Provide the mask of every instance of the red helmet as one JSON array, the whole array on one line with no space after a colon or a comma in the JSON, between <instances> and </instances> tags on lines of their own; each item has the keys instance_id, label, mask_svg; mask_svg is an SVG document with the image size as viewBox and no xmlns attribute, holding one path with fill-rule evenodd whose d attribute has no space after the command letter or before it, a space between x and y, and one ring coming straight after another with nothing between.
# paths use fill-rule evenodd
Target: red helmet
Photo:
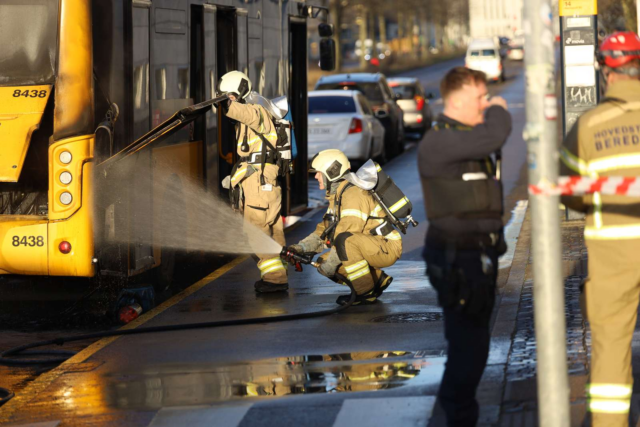
<instances>
[{"instance_id":1,"label":"red helmet","mask_svg":"<svg viewBox=\"0 0 640 427\"><path fill-rule=\"evenodd\" d=\"M600 65L605 65L611 68L616 68L624 65L635 59L640 59L640 38L636 33L629 31L617 32L607 37L602 43L598 52L597 58Z\"/></svg>"}]
</instances>

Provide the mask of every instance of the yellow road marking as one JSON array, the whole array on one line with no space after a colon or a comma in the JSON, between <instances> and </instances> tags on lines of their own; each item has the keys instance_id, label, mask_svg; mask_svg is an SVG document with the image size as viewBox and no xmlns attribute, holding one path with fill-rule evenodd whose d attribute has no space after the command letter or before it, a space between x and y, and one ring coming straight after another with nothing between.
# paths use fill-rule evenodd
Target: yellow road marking
<instances>
[{"instance_id":1,"label":"yellow road marking","mask_svg":"<svg viewBox=\"0 0 640 427\"><path fill-rule=\"evenodd\" d=\"M50 371L42 374L8 402L0 407L0 424L10 421L10 417L22 408L22 406L34 399L40 392L44 390L59 377L65 373L67 365L81 363L116 340L121 336L105 337L92 344ZM120 328L120 330L134 329L144 324L174 305L180 302L206 285L219 278L247 259L249 256L240 256L216 270L207 276L148 312L126 325Z\"/></svg>"}]
</instances>

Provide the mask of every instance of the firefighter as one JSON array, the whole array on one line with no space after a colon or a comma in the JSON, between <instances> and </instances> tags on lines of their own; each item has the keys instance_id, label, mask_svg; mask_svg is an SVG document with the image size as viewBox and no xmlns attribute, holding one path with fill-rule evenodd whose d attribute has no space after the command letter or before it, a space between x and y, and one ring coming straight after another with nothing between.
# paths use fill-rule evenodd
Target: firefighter
<instances>
[{"instance_id":1,"label":"firefighter","mask_svg":"<svg viewBox=\"0 0 640 427\"><path fill-rule=\"evenodd\" d=\"M245 103L245 99L251 91L251 82L243 72L233 71L223 75L218 85L218 94L229 94L229 101L223 106L226 110L226 116L236 121L236 137L239 160L232 172L230 185L234 188L240 187L244 198L244 203L240 202L240 208L243 212L245 221L257 227L282 246L286 245L281 214L281 190L277 179L280 172L277 163L277 150L275 149L278 136L273 116L261 105ZM258 261L257 265L261 274L261 279L255 283L255 290L260 293L284 291L288 290L287 268L278 254L257 253ZM256 253L261 250L255 247Z\"/></svg>"},{"instance_id":2,"label":"firefighter","mask_svg":"<svg viewBox=\"0 0 640 427\"><path fill-rule=\"evenodd\" d=\"M443 307L445 336L448 342L448 353L446 366L438 396L449 426L475 426L478 420L479 408L475 395L488 358L490 339L490 319L494 305L499 256L506 251L503 235L503 215L502 185L498 177L498 165L491 156L505 144L510 133L512 124L505 100L499 97L488 98L485 73L456 66L446 74L440 86L445 109L418 148L418 162L427 216L430 222L423 254L426 261L429 280L438 293L439 304Z\"/></svg>"},{"instance_id":3,"label":"firefighter","mask_svg":"<svg viewBox=\"0 0 640 427\"><path fill-rule=\"evenodd\" d=\"M402 242L400 233L385 219L385 213L368 192L352 184L344 178L350 171L350 164L345 154L335 148L319 152L311 161L310 172L314 173L320 189L326 191L329 207L322 222L318 224L315 231L296 245L289 248L299 253L320 253L330 247L330 251L319 257L319 273L339 283L342 277L350 281L356 291L357 295L354 305L375 303L377 299L392 282L392 277L380 270L394 264L402 255ZM350 295L339 296L336 302L342 306L350 300Z\"/></svg>"},{"instance_id":4,"label":"firefighter","mask_svg":"<svg viewBox=\"0 0 640 427\"><path fill-rule=\"evenodd\" d=\"M586 213L585 240L588 251L588 277L585 287L587 312L592 334L591 376L587 392L594 426L627 426L632 387L631 347L640 296L640 264L637 257L640 251L640 199L630 197L595 194L582 197L563 197L563 201L568 207ZM640 173L640 40L634 32L619 32L609 36L603 41L598 53L598 61L607 85L606 95L599 106L581 116L566 137L561 153L561 174L595 177L618 176L638 177Z\"/></svg>"}]
</instances>

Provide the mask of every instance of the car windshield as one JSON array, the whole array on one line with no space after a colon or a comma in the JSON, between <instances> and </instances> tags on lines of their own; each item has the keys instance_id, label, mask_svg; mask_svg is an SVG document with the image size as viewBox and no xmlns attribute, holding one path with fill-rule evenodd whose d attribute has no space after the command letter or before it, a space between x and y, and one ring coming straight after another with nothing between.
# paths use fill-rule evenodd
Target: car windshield
<instances>
[{"instance_id":1,"label":"car windshield","mask_svg":"<svg viewBox=\"0 0 640 427\"><path fill-rule=\"evenodd\" d=\"M393 83L390 83L390 87L397 96L399 95L399 99L413 99L416 94L416 88L412 85L397 85Z\"/></svg>"},{"instance_id":2,"label":"car windshield","mask_svg":"<svg viewBox=\"0 0 640 427\"><path fill-rule=\"evenodd\" d=\"M311 96L309 99L309 114L324 114L347 113L356 113L356 107L353 98L345 96Z\"/></svg>"},{"instance_id":3,"label":"car windshield","mask_svg":"<svg viewBox=\"0 0 640 427\"><path fill-rule=\"evenodd\" d=\"M319 84L316 88L316 90L333 90L337 89L352 90L358 90L363 93L368 100L374 103L380 103L384 100L382 92L379 84L374 82L363 82L343 81L345 82Z\"/></svg>"},{"instance_id":4,"label":"car windshield","mask_svg":"<svg viewBox=\"0 0 640 427\"><path fill-rule=\"evenodd\" d=\"M475 57L495 57L497 52L493 49L483 49L481 50L474 50L470 52L470 56Z\"/></svg>"},{"instance_id":5,"label":"car windshield","mask_svg":"<svg viewBox=\"0 0 640 427\"><path fill-rule=\"evenodd\" d=\"M0 86L15 86L52 83L54 76L56 55L58 15L58 0L0 0L0 38L3 42L3 46L0 50Z\"/></svg>"}]
</instances>

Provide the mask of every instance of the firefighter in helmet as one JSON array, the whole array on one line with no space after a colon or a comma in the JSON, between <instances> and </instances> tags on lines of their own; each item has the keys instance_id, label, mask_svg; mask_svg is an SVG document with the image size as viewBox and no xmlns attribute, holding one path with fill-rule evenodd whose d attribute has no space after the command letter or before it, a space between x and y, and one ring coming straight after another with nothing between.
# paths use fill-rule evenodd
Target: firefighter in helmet
<instances>
[{"instance_id":1,"label":"firefighter in helmet","mask_svg":"<svg viewBox=\"0 0 640 427\"><path fill-rule=\"evenodd\" d=\"M632 344L640 295L640 264L637 257L640 252L640 199L621 195L603 195L597 192L592 195L577 197L563 197L563 202L569 207L586 213L585 240L589 255L588 264L589 275L585 287L587 312L592 333L592 348L590 382L588 386L589 406L594 426L627 426L633 383L631 360ZM619 32L606 37L598 51L598 62L607 84L607 92L600 105L580 117L567 136L561 151L561 174L595 177L617 176L634 177L640 176L640 55L640 39L634 32Z\"/></svg>"},{"instance_id":2,"label":"firefighter in helmet","mask_svg":"<svg viewBox=\"0 0 640 427\"><path fill-rule=\"evenodd\" d=\"M345 279L351 282L357 294L354 305L375 303L377 299L391 283L392 277L384 273L381 269L393 265L402 255L402 242L400 233L385 219L386 215L381 207L368 192L350 183L344 178L350 171L350 164L345 154L335 148L319 152L311 161L310 172L314 173L320 189L325 191L330 206L322 221L318 224L315 231L290 249L300 253L320 253L330 247L330 251L320 257L318 271L323 275L339 283ZM344 306L351 297L346 295L338 298L336 302Z\"/></svg>"},{"instance_id":3,"label":"firefighter in helmet","mask_svg":"<svg viewBox=\"0 0 640 427\"><path fill-rule=\"evenodd\" d=\"M218 85L218 95L229 94L229 100L223 107L227 117L236 121L236 137L239 160L232 170L230 186L234 188L240 187L244 198L239 205L244 214L244 219L258 228L282 246L286 245L281 214L281 190L277 179L280 172L276 161L277 150L275 149L278 136L273 116L261 105L248 104L245 100L251 91L251 82L245 74L239 71L232 71L222 76ZM256 247L258 261L257 265L261 274L261 279L255 283L255 290L260 293L284 291L288 290L287 268L278 254L264 254Z\"/></svg>"}]
</instances>

